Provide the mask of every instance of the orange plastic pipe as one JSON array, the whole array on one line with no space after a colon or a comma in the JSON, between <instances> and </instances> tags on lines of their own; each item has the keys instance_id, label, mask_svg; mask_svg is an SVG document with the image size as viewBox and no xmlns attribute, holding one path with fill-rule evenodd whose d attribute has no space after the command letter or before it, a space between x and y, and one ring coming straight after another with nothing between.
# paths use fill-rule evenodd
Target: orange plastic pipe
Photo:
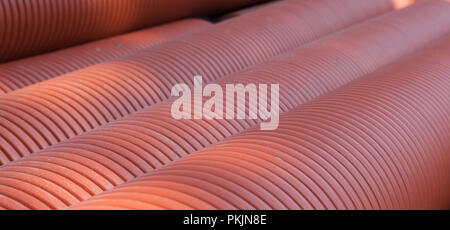
<instances>
[{"instance_id":1,"label":"orange plastic pipe","mask_svg":"<svg viewBox=\"0 0 450 230\"><path fill-rule=\"evenodd\" d=\"M129 57L101 64L71 73L15 91L0 97L0 164L10 162L57 143L78 135L165 100L169 97L173 85L180 83L192 83L193 76L200 74L205 77L205 84L264 61L314 40L320 37L366 18L388 11L392 6L383 0L372 1L348 0L338 3L334 0L313 0L297 2L287 0L216 25L202 32L171 41Z\"/></svg>"},{"instance_id":2,"label":"orange plastic pipe","mask_svg":"<svg viewBox=\"0 0 450 230\"><path fill-rule=\"evenodd\" d=\"M256 5L251 7L246 8L235 11L220 17L218 20L220 21L225 20L245 14L255 10L261 7L266 7L275 2L268 2L270 3L265 3ZM407 7L415 3L418 0L392 0L393 7L396 9L399 9ZM301 1L303 0L299 0L297 1Z\"/></svg>"},{"instance_id":3,"label":"orange plastic pipe","mask_svg":"<svg viewBox=\"0 0 450 230\"><path fill-rule=\"evenodd\" d=\"M68 47L86 42L105 38L143 28L177 20L189 16L202 16L213 15L244 7L265 0L138 0L55 0L0 0L0 63Z\"/></svg>"},{"instance_id":4,"label":"orange plastic pipe","mask_svg":"<svg viewBox=\"0 0 450 230\"><path fill-rule=\"evenodd\" d=\"M450 102L449 97L450 77L450 36L443 42L387 69L355 82L320 99L310 103L281 116L281 124L278 130L272 131L251 130L205 150L185 157L161 169L72 207L74 209L287 209L448 209L450 205L450 147L447 142L450 138Z\"/></svg>"},{"instance_id":5,"label":"orange plastic pipe","mask_svg":"<svg viewBox=\"0 0 450 230\"><path fill-rule=\"evenodd\" d=\"M130 55L139 51L153 46L159 43L173 39L177 37L205 29L212 24L204 20L190 19L127 34L66 49L42 55L24 59L0 65L0 96L6 93L46 80L71 72L97 64L113 60L123 56Z\"/></svg>"}]
</instances>

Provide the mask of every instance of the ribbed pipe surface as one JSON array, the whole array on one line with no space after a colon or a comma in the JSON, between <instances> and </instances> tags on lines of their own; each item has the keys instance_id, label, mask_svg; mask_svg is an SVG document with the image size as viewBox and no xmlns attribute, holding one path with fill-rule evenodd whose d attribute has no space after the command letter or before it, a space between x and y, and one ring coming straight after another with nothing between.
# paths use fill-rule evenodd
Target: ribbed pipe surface
<instances>
[{"instance_id":1,"label":"ribbed pipe surface","mask_svg":"<svg viewBox=\"0 0 450 230\"><path fill-rule=\"evenodd\" d=\"M209 82L267 60L274 56L291 50L326 34L345 27L352 23L389 10L389 5L385 0L376 1L346 0L339 3L333 0L290 1L286 0L240 17L235 18L219 24L208 30L162 44L147 51L142 51L134 56L101 64L71 73L15 91L0 97L0 165L12 161L110 122L148 106L166 100L169 96L173 85L180 83L192 84L193 76L200 74L205 77L205 82ZM439 17L440 14L433 14L430 18Z\"/></svg>"},{"instance_id":2,"label":"ribbed pipe surface","mask_svg":"<svg viewBox=\"0 0 450 230\"><path fill-rule=\"evenodd\" d=\"M184 35L207 28L212 24L203 20L189 19L128 34L90 43L67 49L29 58L7 63L0 66L0 96L4 94L33 84L100 63L110 61L123 56L129 55L162 42Z\"/></svg>"},{"instance_id":3,"label":"ribbed pipe surface","mask_svg":"<svg viewBox=\"0 0 450 230\"><path fill-rule=\"evenodd\" d=\"M273 131L253 130L239 135L205 150L185 157L169 165L73 207L73 209L309 209L448 209L450 205L450 154L450 116L450 91L450 38L432 48L366 78L360 79L341 89L281 116L280 129Z\"/></svg>"},{"instance_id":4,"label":"ribbed pipe surface","mask_svg":"<svg viewBox=\"0 0 450 230\"><path fill-rule=\"evenodd\" d=\"M0 190L3 195L0 204L13 209L60 209L86 199L167 164L173 161L255 126L258 121L248 119L242 120L197 120L177 121L169 116L173 99L141 111L128 117L109 124L99 129L71 139L25 158L0 168L0 186L12 188L18 191ZM319 41L251 69L226 78L218 82L222 85L230 83L280 84L280 99L281 111L285 112L388 64L423 47L432 40L449 32L450 24L440 30L434 31L435 35L424 35L416 38L414 42L406 41L402 38L416 31L412 28L408 30L399 30L396 26L386 27L385 23L393 21L407 21L425 26L436 22L413 19L413 15L424 12L424 5L393 13L354 27L341 33ZM430 20L441 21L439 17Z\"/></svg>"},{"instance_id":5,"label":"ribbed pipe surface","mask_svg":"<svg viewBox=\"0 0 450 230\"><path fill-rule=\"evenodd\" d=\"M156 25L190 16L201 15L212 15L247 6L265 0L132 0L59 0L0 0L0 63L60 49L90 41L96 40L142 28Z\"/></svg>"}]
</instances>

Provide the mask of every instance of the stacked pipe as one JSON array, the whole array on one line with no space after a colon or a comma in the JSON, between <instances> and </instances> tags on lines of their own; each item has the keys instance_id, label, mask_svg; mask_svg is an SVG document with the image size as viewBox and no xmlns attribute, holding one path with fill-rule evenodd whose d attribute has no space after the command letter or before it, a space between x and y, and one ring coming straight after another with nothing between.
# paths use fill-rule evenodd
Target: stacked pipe
<instances>
[{"instance_id":1,"label":"stacked pipe","mask_svg":"<svg viewBox=\"0 0 450 230\"><path fill-rule=\"evenodd\" d=\"M241 8L265 0L132 0L78 0L62 1L44 0L40 1L18 0L0 0L0 63L72 46L85 42L96 40L142 28L156 25L180 19L184 17L197 15L206 16Z\"/></svg>"},{"instance_id":2,"label":"stacked pipe","mask_svg":"<svg viewBox=\"0 0 450 230\"><path fill-rule=\"evenodd\" d=\"M448 209L450 204L450 168L450 147L447 142L450 138L450 92L450 35L444 41L401 62L351 84L321 98L282 115L280 127L274 131L251 130L207 149L185 157L169 165L73 207L73 209L310 209Z\"/></svg>"},{"instance_id":3,"label":"stacked pipe","mask_svg":"<svg viewBox=\"0 0 450 230\"><path fill-rule=\"evenodd\" d=\"M7 63L0 66L0 96L6 93L46 80L71 72L104 62L110 61L123 56L129 55L159 43L209 27L212 24L203 20L191 19L177 22L136 32L86 44L38 56Z\"/></svg>"},{"instance_id":4,"label":"stacked pipe","mask_svg":"<svg viewBox=\"0 0 450 230\"><path fill-rule=\"evenodd\" d=\"M205 77L205 82L209 82L267 60L272 57L314 40L321 36L343 28L368 17L377 15L392 9L390 1L382 0L373 1L347 0L337 3L333 0L314 0L296 1L286 0L221 23L207 30L165 43L146 51L142 51L133 56L101 64L77 71L15 91L0 97L0 163L4 164L88 131L149 106L165 100L169 97L172 86L179 83L187 83L192 86L192 76L199 74Z\"/></svg>"},{"instance_id":5,"label":"stacked pipe","mask_svg":"<svg viewBox=\"0 0 450 230\"><path fill-rule=\"evenodd\" d=\"M63 208L83 200L170 163L175 160L244 131L256 125L258 121L250 120L198 120L176 121L168 117L173 100L169 100L91 132L54 146L6 166L0 169L0 187L3 186L3 199L0 199L0 206L17 209L34 209ZM230 83L272 83L281 84L280 104L282 112L286 112L296 107L362 76L397 60L423 47L430 42L450 32L449 7L440 14L435 13L435 8L443 8L437 3L427 3L419 5L378 18L317 42L254 68L231 76L218 82L223 85ZM404 38L415 34L416 28L401 26L397 23L406 22L429 29L413 40L405 42ZM415 18L417 14L430 16L426 20ZM442 23L433 28L437 22Z\"/></svg>"}]
</instances>

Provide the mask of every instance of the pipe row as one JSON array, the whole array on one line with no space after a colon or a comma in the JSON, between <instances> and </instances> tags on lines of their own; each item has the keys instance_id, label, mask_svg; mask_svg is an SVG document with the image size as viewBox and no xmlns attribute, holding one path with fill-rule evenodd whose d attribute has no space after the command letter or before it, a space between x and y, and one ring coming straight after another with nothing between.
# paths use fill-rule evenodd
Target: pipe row
<instances>
[{"instance_id":1,"label":"pipe row","mask_svg":"<svg viewBox=\"0 0 450 230\"><path fill-rule=\"evenodd\" d=\"M333 0L316 0L294 1L286 0L216 25L210 29L162 44L149 50L141 51L136 55L97 65L74 72L12 92L0 97L0 164L8 163L55 144L96 128L147 107L166 100L175 84L184 83L192 85L192 77L199 74L205 77L205 83L209 82L267 60L272 57L288 51L361 20L388 11L391 6L384 0L371 1L347 0L337 3ZM435 18L442 14L436 14L429 17ZM431 14L425 10L424 14Z\"/></svg>"},{"instance_id":2,"label":"pipe row","mask_svg":"<svg viewBox=\"0 0 450 230\"><path fill-rule=\"evenodd\" d=\"M95 195L169 164L174 161L258 125L259 120L246 119L242 120L189 120L177 121L170 117L171 105L175 99L170 100L148 108L95 130L58 144L20 160L0 168L0 186L5 187L0 192L3 196L0 200L0 205L13 209L61 209L87 199ZM393 13L357 26L279 57L243 72L238 73L216 82L223 86L229 83L280 84L280 98L281 112L287 112L322 95L404 57L422 48L435 39L449 32L450 25L437 27L442 29L418 36L413 40L405 42L404 37L415 33L415 29L401 30L393 24L389 28L385 23L408 21L416 25L425 26L441 21L439 16L429 21L414 19L416 14L422 14L434 8L424 4Z\"/></svg>"},{"instance_id":3,"label":"pipe row","mask_svg":"<svg viewBox=\"0 0 450 230\"><path fill-rule=\"evenodd\" d=\"M273 131L251 130L194 154L185 157L169 165L95 197L71 208L76 209L258 209L441 209L450 208L450 168L450 147L447 142L450 138L450 92L450 38L402 62L353 83L321 98L281 116L280 129Z\"/></svg>"}]
</instances>

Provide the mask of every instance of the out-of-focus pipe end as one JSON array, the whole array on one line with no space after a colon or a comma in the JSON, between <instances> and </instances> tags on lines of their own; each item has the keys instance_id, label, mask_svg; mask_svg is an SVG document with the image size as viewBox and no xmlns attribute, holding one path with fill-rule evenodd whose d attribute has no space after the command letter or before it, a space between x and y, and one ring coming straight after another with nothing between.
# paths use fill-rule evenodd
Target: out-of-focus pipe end
<instances>
[{"instance_id":1,"label":"out-of-focus pipe end","mask_svg":"<svg viewBox=\"0 0 450 230\"><path fill-rule=\"evenodd\" d=\"M392 0L393 5L395 9L401 9L409 6L417 2L419 0Z\"/></svg>"}]
</instances>

